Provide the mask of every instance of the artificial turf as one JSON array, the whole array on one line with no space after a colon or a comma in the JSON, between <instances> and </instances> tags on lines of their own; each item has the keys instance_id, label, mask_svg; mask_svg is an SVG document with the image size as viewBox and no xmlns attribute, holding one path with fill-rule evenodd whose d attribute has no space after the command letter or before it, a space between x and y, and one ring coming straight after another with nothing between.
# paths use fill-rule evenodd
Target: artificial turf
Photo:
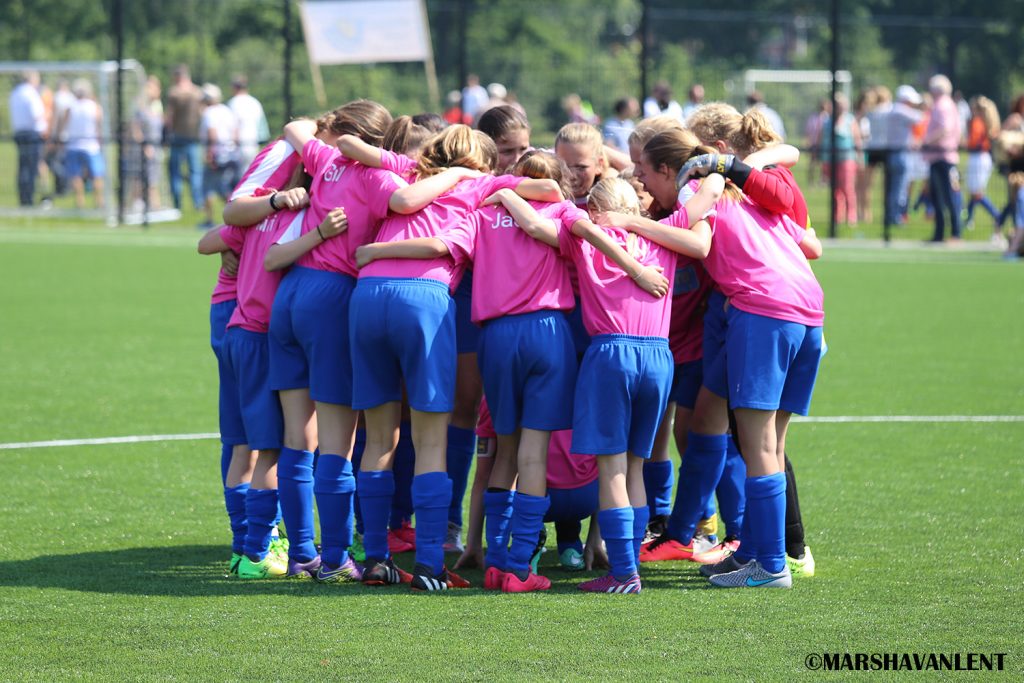
<instances>
[{"instance_id":1,"label":"artificial turf","mask_svg":"<svg viewBox=\"0 0 1024 683\"><path fill-rule=\"evenodd\" d=\"M1020 636L1024 543L1024 369L1019 352L1024 336L1024 266L1000 261L997 254L924 249L879 250L826 247L825 259L814 266L826 292L826 355L811 410L814 416L1015 415L1017 422L796 423L788 441L818 575L796 581L792 591L712 590L689 563L644 566L644 592L633 597L578 594L580 576L562 572L550 551L541 566L554 583L551 593L504 596L473 589L441 595L413 595L403 588L370 589L291 582L242 583L223 577L228 537L218 475L220 446L213 440L0 450L6 485L0 504L0 679L9 680L618 680L767 680L840 675L808 671L804 659L813 652L1006 652L1004 676L1024 677ZM133 435L216 432L216 372L208 341L208 300L217 263L195 254L192 231L37 227L0 229L0 359L0 443ZM482 574L468 570L465 576L479 586Z\"/></svg>"}]
</instances>

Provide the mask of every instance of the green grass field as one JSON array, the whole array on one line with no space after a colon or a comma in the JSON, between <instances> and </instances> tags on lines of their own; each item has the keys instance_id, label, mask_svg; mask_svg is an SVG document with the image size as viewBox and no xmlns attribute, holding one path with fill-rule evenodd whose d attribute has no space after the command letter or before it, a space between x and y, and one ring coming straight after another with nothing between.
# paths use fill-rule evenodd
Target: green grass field
<instances>
[{"instance_id":1,"label":"green grass field","mask_svg":"<svg viewBox=\"0 0 1024 683\"><path fill-rule=\"evenodd\" d=\"M218 476L219 444L213 440L0 450L6 486L0 501L0 679L7 680L582 680L775 680L838 676L807 671L804 658L813 652L1007 653L1005 677L1024 678L1019 612L1024 602L1024 367L1019 352L1024 335L1024 267L975 251L830 247L815 268L826 292L828 354L822 365L813 416L1014 416L1016 422L867 422L795 424L788 448L797 469L808 540L817 560L817 577L798 580L791 591L720 591L709 588L690 564L644 566L644 592L637 596L583 595L574 588L580 577L557 570L553 551L543 558L555 586L550 593L503 597L474 589L438 595L284 582L245 584L222 578L229 540ZM0 443L216 431L216 373L208 342L208 299L218 264L195 254L195 230L111 230L37 225L0 228L0 359Z\"/></svg>"}]
</instances>

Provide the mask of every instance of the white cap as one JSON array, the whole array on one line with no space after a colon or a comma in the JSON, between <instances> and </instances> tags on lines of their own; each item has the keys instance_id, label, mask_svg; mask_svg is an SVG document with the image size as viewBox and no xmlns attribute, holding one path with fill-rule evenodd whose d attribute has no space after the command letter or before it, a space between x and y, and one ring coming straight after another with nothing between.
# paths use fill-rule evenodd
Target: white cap
<instances>
[{"instance_id":1,"label":"white cap","mask_svg":"<svg viewBox=\"0 0 1024 683\"><path fill-rule=\"evenodd\" d=\"M918 105L922 103L922 98L912 86L904 84L899 86L896 90L895 97L897 101L905 102L912 105Z\"/></svg>"},{"instance_id":2,"label":"white cap","mask_svg":"<svg viewBox=\"0 0 1024 683\"><path fill-rule=\"evenodd\" d=\"M492 83L487 86L487 89L489 96L495 99L504 99L507 95L507 89L501 83Z\"/></svg>"},{"instance_id":3,"label":"white cap","mask_svg":"<svg viewBox=\"0 0 1024 683\"><path fill-rule=\"evenodd\" d=\"M202 86L201 90L205 100L206 100L210 103L220 103L222 100L222 91L218 86L212 83L207 83Z\"/></svg>"}]
</instances>

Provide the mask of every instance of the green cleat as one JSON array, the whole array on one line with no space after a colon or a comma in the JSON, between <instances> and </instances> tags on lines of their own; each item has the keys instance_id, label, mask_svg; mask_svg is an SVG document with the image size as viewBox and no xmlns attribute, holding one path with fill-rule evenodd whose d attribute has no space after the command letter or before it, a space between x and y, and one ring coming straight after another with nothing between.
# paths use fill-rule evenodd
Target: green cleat
<instances>
[{"instance_id":1,"label":"green cleat","mask_svg":"<svg viewBox=\"0 0 1024 683\"><path fill-rule=\"evenodd\" d=\"M574 548L569 547L561 553L559 559L562 568L567 571L582 571L585 567L584 556Z\"/></svg>"},{"instance_id":2,"label":"green cleat","mask_svg":"<svg viewBox=\"0 0 1024 683\"><path fill-rule=\"evenodd\" d=\"M286 576L288 568L286 562L281 562L272 555L268 553L264 559L257 562L252 561L248 556L243 556L238 566L238 577L245 580L258 579L281 578Z\"/></svg>"},{"instance_id":3,"label":"green cleat","mask_svg":"<svg viewBox=\"0 0 1024 683\"><path fill-rule=\"evenodd\" d=\"M362 537L358 534L354 534L352 544L348 550L349 554L355 562L362 564L365 563L366 555L362 542Z\"/></svg>"},{"instance_id":4,"label":"green cleat","mask_svg":"<svg viewBox=\"0 0 1024 683\"><path fill-rule=\"evenodd\" d=\"M791 557L787 555L786 562L793 577L813 577L815 574L815 562L809 546L804 545L804 555L799 559Z\"/></svg>"},{"instance_id":5,"label":"green cleat","mask_svg":"<svg viewBox=\"0 0 1024 683\"><path fill-rule=\"evenodd\" d=\"M240 563L243 556L237 553L232 553L231 559L229 560L228 569L226 576L228 577L237 576Z\"/></svg>"},{"instance_id":6,"label":"green cleat","mask_svg":"<svg viewBox=\"0 0 1024 683\"><path fill-rule=\"evenodd\" d=\"M289 543L287 537L272 537L268 550L268 555L274 558L281 563L287 564L288 557Z\"/></svg>"}]
</instances>

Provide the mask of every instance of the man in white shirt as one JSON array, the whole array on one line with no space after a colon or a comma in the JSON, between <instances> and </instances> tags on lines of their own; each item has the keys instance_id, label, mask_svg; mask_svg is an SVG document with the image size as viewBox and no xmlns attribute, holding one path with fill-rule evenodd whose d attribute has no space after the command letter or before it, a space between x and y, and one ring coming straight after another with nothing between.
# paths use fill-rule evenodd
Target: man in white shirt
<instances>
[{"instance_id":1,"label":"man in white shirt","mask_svg":"<svg viewBox=\"0 0 1024 683\"><path fill-rule=\"evenodd\" d=\"M653 87L651 96L647 97L643 104L643 118L649 118L661 115L670 115L682 122L684 121L683 111L681 106L676 100L672 99L672 91L670 85L664 81L660 81Z\"/></svg>"},{"instance_id":2,"label":"man in white shirt","mask_svg":"<svg viewBox=\"0 0 1024 683\"><path fill-rule=\"evenodd\" d=\"M238 125L239 166L242 170L247 169L259 151L261 144L269 140L269 129L264 110L260 102L248 92L247 79L240 75L233 78L232 85L234 92L234 96L228 100L227 105L235 115Z\"/></svg>"},{"instance_id":3,"label":"man in white shirt","mask_svg":"<svg viewBox=\"0 0 1024 683\"><path fill-rule=\"evenodd\" d=\"M31 206L33 203L44 134L48 131L44 107L39 91L39 74L34 71L27 71L20 77L19 82L12 91L9 98L10 118L18 153L18 163L17 182L20 206Z\"/></svg>"},{"instance_id":4,"label":"man in white shirt","mask_svg":"<svg viewBox=\"0 0 1024 683\"><path fill-rule=\"evenodd\" d=\"M206 219L200 226L207 228L213 227L213 196L218 195L225 200L240 179L238 137L239 133L238 122L232 110L221 102L221 88L211 83L207 83L202 86L203 100L206 105L200 120L200 139L206 150L206 165L203 176L204 204Z\"/></svg>"}]
</instances>

